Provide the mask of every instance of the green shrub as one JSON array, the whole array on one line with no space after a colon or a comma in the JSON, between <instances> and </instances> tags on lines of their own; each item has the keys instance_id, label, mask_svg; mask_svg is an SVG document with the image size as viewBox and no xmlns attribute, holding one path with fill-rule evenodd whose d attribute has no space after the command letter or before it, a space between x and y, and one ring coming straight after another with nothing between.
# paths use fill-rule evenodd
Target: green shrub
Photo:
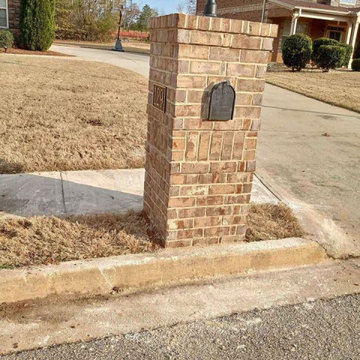
<instances>
[{"instance_id":1,"label":"green shrub","mask_svg":"<svg viewBox=\"0 0 360 360\"><path fill-rule=\"evenodd\" d=\"M45 51L49 49L55 37L55 23L54 19L55 7L55 0L21 0L20 19L20 34L21 45L27 49Z\"/></svg>"},{"instance_id":2,"label":"green shrub","mask_svg":"<svg viewBox=\"0 0 360 360\"><path fill-rule=\"evenodd\" d=\"M359 59L360 57L360 41L357 46L356 48L355 46L354 59Z\"/></svg>"},{"instance_id":3,"label":"green shrub","mask_svg":"<svg viewBox=\"0 0 360 360\"><path fill-rule=\"evenodd\" d=\"M3 48L5 47L10 48L13 46L14 42L14 38L13 34L9 31L5 30L1 30L0 33L0 47Z\"/></svg>"},{"instance_id":4,"label":"green shrub","mask_svg":"<svg viewBox=\"0 0 360 360\"><path fill-rule=\"evenodd\" d=\"M359 72L360 70L360 58L356 59L354 59L352 63L352 70L355 71Z\"/></svg>"},{"instance_id":5,"label":"green shrub","mask_svg":"<svg viewBox=\"0 0 360 360\"><path fill-rule=\"evenodd\" d=\"M317 65L322 69L325 71L329 71L329 69L334 69L341 66L342 63L346 53L345 47L330 45L321 45L318 50L317 61Z\"/></svg>"},{"instance_id":6,"label":"green shrub","mask_svg":"<svg viewBox=\"0 0 360 360\"><path fill-rule=\"evenodd\" d=\"M345 54L341 63L341 66L347 67L348 66L351 59L351 55L353 50L353 47L350 45L345 44L343 43L339 43L338 46L340 46L344 48L345 50Z\"/></svg>"},{"instance_id":7,"label":"green shrub","mask_svg":"<svg viewBox=\"0 0 360 360\"><path fill-rule=\"evenodd\" d=\"M294 71L299 71L307 65L311 58L312 50L312 43L311 38L304 34L296 34L288 37L285 41L282 48L282 54L283 60L285 65L290 68Z\"/></svg>"},{"instance_id":8,"label":"green shrub","mask_svg":"<svg viewBox=\"0 0 360 360\"><path fill-rule=\"evenodd\" d=\"M313 41L313 46L312 61L316 64L317 64L319 53L320 46L326 45L330 45L335 46L339 45L339 43L337 40L326 38L320 38Z\"/></svg>"}]
</instances>

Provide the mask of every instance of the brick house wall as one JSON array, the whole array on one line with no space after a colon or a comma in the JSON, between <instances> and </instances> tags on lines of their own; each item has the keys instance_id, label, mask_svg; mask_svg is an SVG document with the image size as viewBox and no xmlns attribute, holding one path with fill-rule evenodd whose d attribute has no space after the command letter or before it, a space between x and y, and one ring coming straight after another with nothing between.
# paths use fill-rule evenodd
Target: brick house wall
<instances>
[{"instance_id":1,"label":"brick house wall","mask_svg":"<svg viewBox=\"0 0 360 360\"><path fill-rule=\"evenodd\" d=\"M8 11L9 25L9 29L13 31L14 32L18 32L19 27L20 9L20 0L8 0Z\"/></svg>"}]
</instances>

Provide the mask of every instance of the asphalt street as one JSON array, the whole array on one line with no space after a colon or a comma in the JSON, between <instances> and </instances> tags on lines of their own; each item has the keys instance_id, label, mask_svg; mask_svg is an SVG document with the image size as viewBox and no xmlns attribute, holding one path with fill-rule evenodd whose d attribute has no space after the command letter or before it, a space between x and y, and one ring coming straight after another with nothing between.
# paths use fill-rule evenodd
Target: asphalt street
<instances>
[{"instance_id":1,"label":"asphalt street","mask_svg":"<svg viewBox=\"0 0 360 360\"><path fill-rule=\"evenodd\" d=\"M40 350L31 351L0 357L1 360L40 360L57 359L61 360L90 359L114 360L119 359L247 359L291 360L296 359L356 360L360 359L360 294L327 300L309 301L300 305L275 308L263 311L258 310L214 319L183 324L146 331L73 344L67 344Z\"/></svg>"}]
</instances>

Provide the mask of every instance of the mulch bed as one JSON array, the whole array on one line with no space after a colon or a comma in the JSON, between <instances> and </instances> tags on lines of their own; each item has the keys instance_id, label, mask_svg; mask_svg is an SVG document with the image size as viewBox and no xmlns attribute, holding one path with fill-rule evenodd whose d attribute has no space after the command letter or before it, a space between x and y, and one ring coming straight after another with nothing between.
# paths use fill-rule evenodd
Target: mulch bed
<instances>
[{"instance_id":1,"label":"mulch bed","mask_svg":"<svg viewBox=\"0 0 360 360\"><path fill-rule=\"evenodd\" d=\"M37 55L50 56L69 57L69 56L72 57L72 56L57 52L48 50L49 51L33 51L22 49L15 48L11 48L7 50L7 54L26 55ZM2 48L0 48L0 53L1 53L5 54L5 50Z\"/></svg>"}]
</instances>

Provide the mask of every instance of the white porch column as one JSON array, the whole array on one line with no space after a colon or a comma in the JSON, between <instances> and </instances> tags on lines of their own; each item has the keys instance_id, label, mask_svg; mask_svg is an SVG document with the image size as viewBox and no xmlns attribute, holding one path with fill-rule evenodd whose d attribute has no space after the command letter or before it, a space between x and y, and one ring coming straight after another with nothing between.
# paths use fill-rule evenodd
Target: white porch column
<instances>
[{"instance_id":1,"label":"white porch column","mask_svg":"<svg viewBox=\"0 0 360 360\"><path fill-rule=\"evenodd\" d=\"M349 22L347 28L346 43L348 46L350 43L351 39L351 35L353 27L353 23Z\"/></svg>"},{"instance_id":2,"label":"white porch column","mask_svg":"<svg viewBox=\"0 0 360 360\"><path fill-rule=\"evenodd\" d=\"M296 34L297 26L299 15L299 13L294 13L292 17L292 18L291 26L290 35L292 35Z\"/></svg>"},{"instance_id":3,"label":"white porch column","mask_svg":"<svg viewBox=\"0 0 360 360\"><path fill-rule=\"evenodd\" d=\"M359 28L359 19L357 19L355 25L354 23L354 28L352 36L351 44L353 48L353 51L351 56L351 60L350 60L348 68L351 68L351 65L353 58L355 50L356 45L357 46L356 42Z\"/></svg>"}]
</instances>

